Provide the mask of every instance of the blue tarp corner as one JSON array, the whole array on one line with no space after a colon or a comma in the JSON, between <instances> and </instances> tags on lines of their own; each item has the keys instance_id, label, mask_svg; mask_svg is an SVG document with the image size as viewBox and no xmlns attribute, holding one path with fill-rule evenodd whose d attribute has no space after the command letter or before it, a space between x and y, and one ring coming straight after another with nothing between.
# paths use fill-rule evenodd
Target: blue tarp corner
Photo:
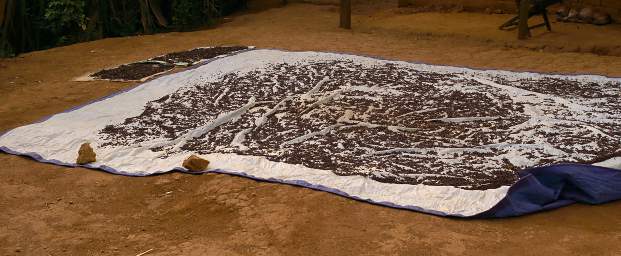
<instances>
[{"instance_id":1,"label":"blue tarp corner","mask_svg":"<svg viewBox=\"0 0 621 256\"><path fill-rule=\"evenodd\" d=\"M520 180L510 188L506 197L491 209L474 216L476 218L494 218L518 216L526 214L558 208L573 203L600 204L621 199L621 171L609 168L583 164L560 164L534 168L526 170L520 173Z\"/></svg>"}]
</instances>

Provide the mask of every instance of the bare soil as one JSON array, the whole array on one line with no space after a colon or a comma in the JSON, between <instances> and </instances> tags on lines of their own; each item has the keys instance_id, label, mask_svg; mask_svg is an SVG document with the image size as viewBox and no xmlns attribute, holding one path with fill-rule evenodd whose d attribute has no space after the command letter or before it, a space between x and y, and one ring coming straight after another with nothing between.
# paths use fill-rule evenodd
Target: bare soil
<instances>
[{"instance_id":1,"label":"bare soil","mask_svg":"<svg viewBox=\"0 0 621 256\"><path fill-rule=\"evenodd\" d=\"M0 255L135 255L150 250L146 255L488 255L621 255L621 201L597 206L576 205L553 211L516 218L497 220L464 220L443 218L367 204L325 193L291 186L267 183L219 174L193 175L174 173L142 178L133 178L78 168L68 168L44 164L20 157L0 153ZM621 77L621 26L596 27L589 25L555 23L552 34L538 29L530 41L517 42L515 33L498 31L496 27L511 16L470 13L405 13L389 8L367 8L355 13L352 31L338 29L337 9L332 6L293 4L286 7L236 16L231 22L210 30L108 39L25 54L13 59L0 60L0 131L31 123L50 115L135 85L102 81L72 82L72 78L108 67L145 59L171 52L212 45L255 45L259 47L295 50L335 51L438 64L501 69L569 73L589 73Z\"/></svg>"}]
</instances>

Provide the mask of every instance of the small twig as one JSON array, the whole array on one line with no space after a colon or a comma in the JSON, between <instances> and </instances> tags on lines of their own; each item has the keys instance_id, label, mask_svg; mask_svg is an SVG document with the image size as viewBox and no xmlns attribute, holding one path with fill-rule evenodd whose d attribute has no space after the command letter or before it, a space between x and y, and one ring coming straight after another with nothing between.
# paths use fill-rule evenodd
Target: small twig
<instances>
[{"instance_id":1,"label":"small twig","mask_svg":"<svg viewBox=\"0 0 621 256\"><path fill-rule=\"evenodd\" d=\"M153 248L152 248L148 250L138 254L135 256L141 256L145 255L150 252L154 250Z\"/></svg>"}]
</instances>

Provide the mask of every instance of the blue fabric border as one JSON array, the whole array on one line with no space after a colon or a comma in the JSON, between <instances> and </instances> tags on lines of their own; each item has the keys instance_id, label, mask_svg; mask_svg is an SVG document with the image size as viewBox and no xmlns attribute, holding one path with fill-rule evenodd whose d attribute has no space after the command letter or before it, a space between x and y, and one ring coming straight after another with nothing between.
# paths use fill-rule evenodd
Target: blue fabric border
<instances>
[{"instance_id":1,"label":"blue fabric border","mask_svg":"<svg viewBox=\"0 0 621 256\"><path fill-rule=\"evenodd\" d=\"M510 217L523 215L531 213L550 210L578 202L588 204L601 204L621 199L621 170L584 164L559 164L528 169L520 173L520 178L515 184L511 186L505 198L492 208L475 216L479 218L504 217Z\"/></svg>"}]
</instances>

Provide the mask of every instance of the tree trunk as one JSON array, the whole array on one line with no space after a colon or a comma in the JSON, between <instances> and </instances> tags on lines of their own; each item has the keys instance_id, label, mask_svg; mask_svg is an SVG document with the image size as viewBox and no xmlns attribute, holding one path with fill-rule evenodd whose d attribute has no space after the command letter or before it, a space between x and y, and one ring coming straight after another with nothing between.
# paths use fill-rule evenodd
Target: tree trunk
<instances>
[{"instance_id":1,"label":"tree trunk","mask_svg":"<svg viewBox=\"0 0 621 256\"><path fill-rule=\"evenodd\" d=\"M148 0L139 0L141 17L141 22L143 27L143 31L145 34L149 34L153 33L153 26L154 22L151 13Z\"/></svg>"},{"instance_id":2,"label":"tree trunk","mask_svg":"<svg viewBox=\"0 0 621 256\"><path fill-rule=\"evenodd\" d=\"M149 2L150 8L156 19L159 25L163 27L167 27L168 26L168 22L162 12L162 1L160 0L150 0Z\"/></svg>"},{"instance_id":3,"label":"tree trunk","mask_svg":"<svg viewBox=\"0 0 621 256\"><path fill-rule=\"evenodd\" d=\"M5 5L4 10L1 35L0 39L2 46L3 55L9 55L11 52L16 54L24 51L27 46L26 35L29 32L25 30L24 17L22 17L26 14L21 12L26 10L20 0L7 0L2 4Z\"/></svg>"},{"instance_id":4,"label":"tree trunk","mask_svg":"<svg viewBox=\"0 0 621 256\"><path fill-rule=\"evenodd\" d=\"M104 37L102 17L106 14L102 15L101 11L105 11L102 5L102 1L107 1L105 0L91 0L88 5L88 9L86 13L88 18L87 21L86 31L81 36L80 41L93 40L100 39Z\"/></svg>"},{"instance_id":5,"label":"tree trunk","mask_svg":"<svg viewBox=\"0 0 621 256\"><path fill-rule=\"evenodd\" d=\"M410 5L409 0L398 0L398 7L406 7Z\"/></svg>"},{"instance_id":6,"label":"tree trunk","mask_svg":"<svg viewBox=\"0 0 621 256\"><path fill-rule=\"evenodd\" d=\"M347 29L351 29L351 0L341 0L340 3L340 27L343 28Z\"/></svg>"},{"instance_id":7,"label":"tree trunk","mask_svg":"<svg viewBox=\"0 0 621 256\"><path fill-rule=\"evenodd\" d=\"M7 2L6 0L0 0L0 28L4 28L4 21L6 8Z\"/></svg>"},{"instance_id":8,"label":"tree trunk","mask_svg":"<svg viewBox=\"0 0 621 256\"><path fill-rule=\"evenodd\" d=\"M518 38L519 40L523 40L527 39L530 35L529 27L528 24L529 14L530 4L529 0L521 0L519 10L519 15L518 34Z\"/></svg>"}]
</instances>

